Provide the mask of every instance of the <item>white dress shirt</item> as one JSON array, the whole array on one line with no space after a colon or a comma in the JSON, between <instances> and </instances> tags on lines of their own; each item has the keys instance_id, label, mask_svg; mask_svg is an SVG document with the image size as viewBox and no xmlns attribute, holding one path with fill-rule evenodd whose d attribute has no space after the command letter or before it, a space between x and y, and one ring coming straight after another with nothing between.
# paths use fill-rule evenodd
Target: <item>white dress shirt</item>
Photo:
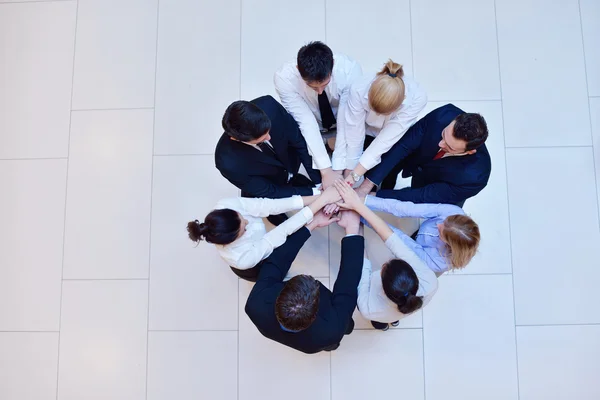
<instances>
[{"instance_id":1,"label":"white dress shirt","mask_svg":"<svg viewBox=\"0 0 600 400\"><path fill-rule=\"evenodd\" d=\"M389 151L392 147L416 121L419 114L427 104L427 97L423 88L411 78L406 76L402 78L405 85L405 99L399 108L390 115L378 114L369 107L368 93L376 75L370 75L362 78L352 85L346 110L342 116L345 136L341 142L338 134L334 156L334 165L345 163L345 169L354 169L359 162L364 167L368 170L380 163L382 155ZM367 134L376 138L363 153L364 140Z\"/></svg>"},{"instance_id":2,"label":"white dress shirt","mask_svg":"<svg viewBox=\"0 0 600 400\"><path fill-rule=\"evenodd\" d=\"M276 91L281 100L282 104L297 122L306 141L308 149L313 159L313 169L324 169L332 166L321 135L322 123L318 100L318 95L316 91L308 86L300 75L295 62L284 64L275 74L274 79ZM351 84L362 76L361 67L357 62L342 54L335 54L334 63L331 79L325 90L337 122L337 136L343 135L344 127L339 120L338 115L342 115L346 106Z\"/></svg>"},{"instance_id":3,"label":"white dress shirt","mask_svg":"<svg viewBox=\"0 0 600 400\"><path fill-rule=\"evenodd\" d=\"M387 297L383 289L381 270L372 272L372 267L369 260L365 260L358 289L358 308L362 315L367 319L378 322L389 323L397 321L408 315L400 312L397 305ZM438 286L437 277L419 257L413 250L408 247L395 232L385 243L395 257L402 259L412 267L418 278L420 284L416 295L422 297L423 303L423 307L429 302L437 290Z\"/></svg>"},{"instance_id":4,"label":"white dress shirt","mask_svg":"<svg viewBox=\"0 0 600 400\"><path fill-rule=\"evenodd\" d=\"M255 198L243 198L239 197L222 199L217 204L215 209L231 209L241 214L248 222L244 234L233 242L226 245L215 245L220 255L227 264L238 269L243 270L251 268L270 255L274 249L283 244L289 235L293 233L312 220L313 214L309 207L304 207L301 195L288 198L277 199ZM262 217L279 214L300 209L302 210L267 233Z\"/></svg>"}]
</instances>

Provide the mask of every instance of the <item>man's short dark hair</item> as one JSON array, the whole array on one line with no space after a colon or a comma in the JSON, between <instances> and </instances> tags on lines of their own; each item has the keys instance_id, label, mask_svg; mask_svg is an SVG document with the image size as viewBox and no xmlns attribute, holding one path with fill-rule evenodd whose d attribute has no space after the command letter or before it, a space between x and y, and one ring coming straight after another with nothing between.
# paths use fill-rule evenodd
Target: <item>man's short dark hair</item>
<instances>
[{"instance_id":1,"label":"man's short dark hair","mask_svg":"<svg viewBox=\"0 0 600 400\"><path fill-rule=\"evenodd\" d=\"M302 47L299 51L297 57L297 64L300 75L306 82L322 82L328 78L332 73L334 61L332 50L326 45L319 41L313 41Z\"/></svg>"},{"instance_id":2,"label":"man's short dark hair","mask_svg":"<svg viewBox=\"0 0 600 400\"><path fill-rule=\"evenodd\" d=\"M276 300L275 307L276 318L282 326L291 331L301 331L307 329L314 321L317 315L319 304L319 297L320 283L311 276L305 275L298 275L289 280L285 285Z\"/></svg>"},{"instance_id":3,"label":"man's short dark hair","mask_svg":"<svg viewBox=\"0 0 600 400\"><path fill-rule=\"evenodd\" d=\"M235 101L227 108L222 119L222 126L226 134L240 141L245 142L251 141L259 138L267 133L271 128L271 122L266 113L253 103L246 101Z\"/></svg>"},{"instance_id":4,"label":"man's short dark hair","mask_svg":"<svg viewBox=\"0 0 600 400\"><path fill-rule=\"evenodd\" d=\"M453 132L454 138L465 141L466 143L466 151L476 149L484 143L488 137L488 128L485 119L480 114L474 113L463 113L456 117Z\"/></svg>"}]
</instances>

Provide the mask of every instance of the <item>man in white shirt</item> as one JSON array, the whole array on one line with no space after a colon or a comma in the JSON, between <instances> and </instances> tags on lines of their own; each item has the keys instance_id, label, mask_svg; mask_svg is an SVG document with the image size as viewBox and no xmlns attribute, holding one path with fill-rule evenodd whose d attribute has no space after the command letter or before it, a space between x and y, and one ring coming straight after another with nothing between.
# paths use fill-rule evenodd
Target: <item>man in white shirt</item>
<instances>
[{"instance_id":1,"label":"man in white shirt","mask_svg":"<svg viewBox=\"0 0 600 400\"><path fill-rule=\"evenodd\" d=\"M283 105L296 121L307 143L308 149L313 159L313 168L320 170L323 188L327 188L337 179L342 176L345 166L345 159L337 156L337 144L333 156L333 161L329 157L321 134L333 133L340 137L344 136L344 125L338 116L343 114L347 105L350 87L352 83L362 76L362 71L360 66L357 62L342 54L334 55L329 47L322 42L316 41L307 44L299 50L296 64L290 62L281 67L275 74L274 78L275 88Z\"/></svg>"}]
</instances>

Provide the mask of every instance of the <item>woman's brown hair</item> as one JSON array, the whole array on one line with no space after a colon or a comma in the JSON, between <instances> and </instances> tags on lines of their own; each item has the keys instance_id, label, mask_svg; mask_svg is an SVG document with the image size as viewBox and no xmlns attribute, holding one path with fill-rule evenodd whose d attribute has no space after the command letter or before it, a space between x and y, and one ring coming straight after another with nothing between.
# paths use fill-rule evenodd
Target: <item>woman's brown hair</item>
<instances>
[{"instance_id":1,"label":"woman's brown hair","mask_svg":"<svg viewBox=\"0 0 600 400\"><path fill-rule=\"evenodd\" d=\"M457 269L465 267L476 254L480 241L480 231L476 222L468 216L464 215L453 215L446 218L443 223L443 229L440 238L446 243L447 251L446 255L452 267Z\"/></svg>"},{"instance_id":2,"label":"woman's brown hair","mask_svg":"<svg viewBox=\"0 0 600 400\"><path fill-rule=\"evenodd\" d=\"M405 96L405 87L403 79L404 73L402 65L396 63L390 59L388 61L372 83L368 95L370 108L379 114L387 115L398 109L404 100Z\"/></svg>"}]
</instances>

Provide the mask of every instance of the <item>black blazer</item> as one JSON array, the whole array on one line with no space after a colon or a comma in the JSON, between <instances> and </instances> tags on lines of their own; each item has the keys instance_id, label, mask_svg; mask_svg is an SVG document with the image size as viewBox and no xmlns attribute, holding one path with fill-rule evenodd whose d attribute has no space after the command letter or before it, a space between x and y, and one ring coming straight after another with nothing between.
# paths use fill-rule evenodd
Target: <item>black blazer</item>
<instances>
[{"instance_id":1,"label":"black blazer","mask_svg":"<svg viewBox=\"0 0 600 400\"><path fill-rule=\"evenodd\" d=\"M302 246L310 236L310 232L307 228L303 228L292 235L263 262L257 282L250 294L245 307L245 311L257 328L265 337L305 353L311 354L319 352L330 346L340 343L352 320L352 315L357 303L358 294L357 289L361 276L364 253L364 238L360 236L347 237L342 240L342 255L340 271L332 292L321 284L318 314L316 319L308 329L295 333L287 332L282 329L275 315L275 302L284 285L283 280L297 254Z\"/></svg>"},{"instance_id":2,"label":"black blazer","mask_svg":"<svg viewBox=\"0 0 600 400\"><path fill-rule=\"evenodd\" d=\"M220 173L235 186L241 189L244 196L253 197L282 198L298 195L311 196L312 192L310 187L295 187L288 183L288 172L297 175L301 162L315 185L321 182L319 171L312 168L312 158L308 152L307 145L296 122L290 114L272 96L264 96L251 101L264 111L271 121L270 142L275 151L277 158L261 152L249 145L233 140L225 133L221 136L215 151L215 164Z\"/></svg>"},{"instance_id":3,"label":"black blazer","mask_svg":"<svg viewBox=\"0 0 600 400\"><path fill-rule=\"evenodd\" d=\"M471 155L449 157L433 160L438 151L443 129L464 111L451 104L448 104L432 111L410 128L400 140L382 158L382 162L365 175L375 184L379 184L392 170L401 168L403 177L412 177L411 187L398 190L389 190L383 189L377 192L377 197L390 198L417 203L442 203L462 205L466 199L479 193L487 184L491 171L491 159L485 144L476 149L476 153Z\"/></svg>"}]
</instances>

